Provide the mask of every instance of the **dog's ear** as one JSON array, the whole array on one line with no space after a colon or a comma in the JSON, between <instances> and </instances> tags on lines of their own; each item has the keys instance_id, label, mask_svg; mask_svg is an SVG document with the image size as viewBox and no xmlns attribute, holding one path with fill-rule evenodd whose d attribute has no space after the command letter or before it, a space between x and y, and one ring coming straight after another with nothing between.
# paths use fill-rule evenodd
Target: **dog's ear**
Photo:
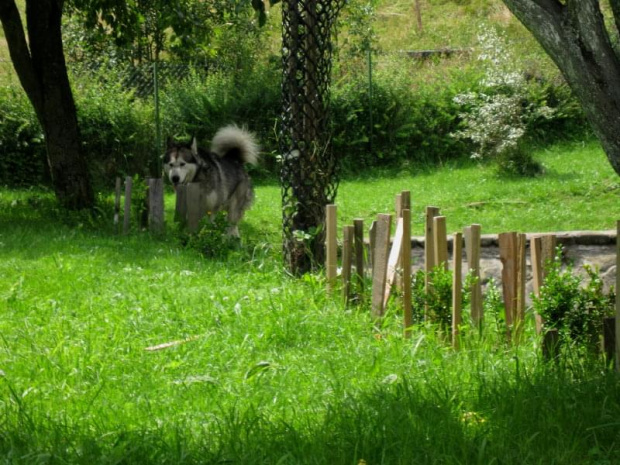
<instances>
[{"instance_id":1,"label":"dog's ear","mask_svg":"<svg viewBox=\"0 0 620 465\"><path fill-rule=\"evenodd\" d=\"M198 147L196 137L193 137L192 139L191 146L191 150L192 154L196 157L198 156Z\"/></svg>"},{"instance_id":2,"label":"dog's ear","mask_svg":"<svg viewBox=\"0 0 620 465\"><path fill-rule=\"evenodd\" d=\"M174 139L170 136L168 136L166 140L166 148L169 149L174 147L175 143L174 144Z\"/></svg>"}]
</instances>

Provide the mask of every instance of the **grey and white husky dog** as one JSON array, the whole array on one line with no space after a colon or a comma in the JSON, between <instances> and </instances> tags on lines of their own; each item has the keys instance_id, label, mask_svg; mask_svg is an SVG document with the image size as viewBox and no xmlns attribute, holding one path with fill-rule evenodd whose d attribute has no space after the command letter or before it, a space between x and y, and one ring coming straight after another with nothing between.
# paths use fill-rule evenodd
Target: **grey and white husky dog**
<instances>
[{"instance_id":1,"label":"grey and white husky dog","mask_svg":"<svg viewBox=\"0 0 620 465\"><path fill-rule=\"evenodd\" d=\"M210 150L199 148L195 138L189 143L178 143L169 138L166 151L163 159L164 171L174 186L196 182L200 183L201 189L202 209L213 216L220 210L226 210L230 227L228 234L239 237L238 224L245 212L252 204L254 196L251 180L245 168L245 163L254 165L258 163L259 148L254 135L246 130L235 125L229 125L218 130L212 140Z\"/></svg>"}]
</instances>

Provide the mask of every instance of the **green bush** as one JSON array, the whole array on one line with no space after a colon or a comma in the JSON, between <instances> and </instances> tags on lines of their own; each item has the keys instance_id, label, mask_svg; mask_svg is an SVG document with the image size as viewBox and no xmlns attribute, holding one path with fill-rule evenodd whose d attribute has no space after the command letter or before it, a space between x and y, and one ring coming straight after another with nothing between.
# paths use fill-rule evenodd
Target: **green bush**
<instances>
[{"instance_id":1,"label":"green bush","mask_svg":"<svg viewBox=\"0 0 620 465\"><path fill-rule=\"evenodd\" d=\"M96 187L103 185L112 186L114 177L119 176L147 175L150 169L156 169L159 154L156 146L154 109L151 102L134 97L133 92L122 87L121 77L112 70L105 69L105 75L85 73L74 79L73 86L84 150Z\"/></svg>"},{"instance_id":2,"label":"green bush","mask_svg":"<svg viewBox=\"0 0 620 465\"><path fill-rule=\"evenodd\" d=\"M0 184L11 186L30 186L44 184L49 182L49 171L47 167L44 136L33 109L23 90L3 85L0 89Z\"/></svg>"},{"instance_id":3,"label":"green bush","mask_svg":"<svg viewBox=\"0 0 620 465\"><path fill-rule=\"evenodd\" d=\"M544 320L545 327L558 329L563 338L582 345L593 351L597 349L602 330L604 316L612 316L615 306L615 295L613 291L606 294L603 290L603 283L597 271L588 266L583 266L590 281L583 286L581 277L574 274L572 267L562 268L561 261L561 245L557 250L555 259L548 264L548 273L538 296L533 296L533 308Z\"/></svg>"}]
</instances>

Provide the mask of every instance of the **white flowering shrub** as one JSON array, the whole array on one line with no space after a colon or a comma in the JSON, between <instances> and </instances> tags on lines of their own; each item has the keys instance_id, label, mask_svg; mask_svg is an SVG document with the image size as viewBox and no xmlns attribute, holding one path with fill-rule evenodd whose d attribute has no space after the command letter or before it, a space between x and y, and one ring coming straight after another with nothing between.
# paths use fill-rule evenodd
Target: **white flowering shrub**
<instances>
[{"instance_id":1,"label":"white flowering shrub","mask_svg":"<svg viewBox=\"0 0 620 465\"><path fill-rule=\"evenodd\" d=\"M503 37L493 28L482 28L478 34L479 50L478 58L483 64L485 71L479 83L480 90L457 95L454 100L461 108L462 129L451 134L456 138L472 140L475 148L471 156L476 159L492 159L497 162L500 171L515 174L534 174L540 171L540 167L524 149L522 142L529 126L541 118L552 118L553 110L545 105L529 103L527 82L524 73L516 68L516 62Z\"/></svg>"}]
</instances>

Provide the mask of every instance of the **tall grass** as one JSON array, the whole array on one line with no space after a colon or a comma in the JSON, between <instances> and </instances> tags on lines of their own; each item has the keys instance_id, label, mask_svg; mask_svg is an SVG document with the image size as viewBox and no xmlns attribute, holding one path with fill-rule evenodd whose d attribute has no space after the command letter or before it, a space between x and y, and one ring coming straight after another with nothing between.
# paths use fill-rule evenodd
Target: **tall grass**
<instances>
[{"instance_id":1,"label":"tall grass","mask_svg":"<svg viewBox=\"0 0 620 465\"><path fill-rule=\"evenodd\" d=\"M279 188L269 184L257 186L257 201L243 225L244 246L226 260L206 259L181 247L173 234L157 239L137 230L126 237L114 236L110 225L91 225L82 217L67 218L55 210L49 194L0 190L0 456L5 463L245 463L321 464L482 463L616 463L619 459L620 384L598 362L574 355L551 367L540 361L538 342L530 325L520 346L509 348L490 330L481 337L470 331L461 351L455 354L430 327L416 328L411 339L403 339L398 304L391 305L382 326L371 320L367 306L345 309L339 300L326 297L322 275L293 279L282 270L279 246ZM573 226L586 223L594 228L618 217L612 173L596 144L560 146L539 156L551 174L532 181L495 180L492 169L448 166L433 173L406 171L342 181L339 200L342 219L391 209L393 196L403 188L412 188L415 208L433 199L457 224L480 221L487 230L503 226L489 205L479 209L450 207L475 199L509 207L514 199L532 203L531 214L518 217L520 211L504 210L523 231L556 229L555 218L547 213L532 221L534 207L546 204L555 191ZM600 223L588 223L581 210L598 210ZM146 350L172 341L181 341L157 350Z\"/></svg>"}]
</instances>

